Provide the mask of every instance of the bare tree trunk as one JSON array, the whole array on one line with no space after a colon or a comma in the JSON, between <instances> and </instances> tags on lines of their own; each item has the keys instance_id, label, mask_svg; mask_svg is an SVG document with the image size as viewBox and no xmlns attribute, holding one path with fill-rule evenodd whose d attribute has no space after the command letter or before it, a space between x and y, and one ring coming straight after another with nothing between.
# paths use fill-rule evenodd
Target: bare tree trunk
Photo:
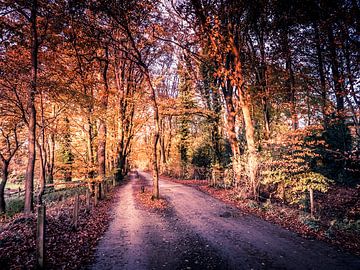
<instances>
[{"instance_id":1,"label":"bare tree trunk","mask_svg":"<svg viewBox=\"0 0 360 270\"><path fill-rule=\"evenodd\" d=\"M336 107L339 118L343 118L344 106L344 88L342 83L340 79L339 65L336 50L336 46L333 33L333 30L331 26L329 26L328 33L329 43L329 47L331 63L332 74L334 86L334 90L336 99Z\"/></svg>"},{"instance_id":2,"label":"bare tree trunk","mask_svg":"<svg viewBox=\"0 0 360 270\"><path fill-rule=\"evenodd\" d=\"M250 184L254 198L258 200L258 188L259 184L256 178L257 174L258 164L257 151L255 141L255 137L254 126L252 120L250 108L251 108L251 97L249 92L244 90L244 82L242 66L240 54L238 48L235 43L233 38L231 37L232 46L232 50L234 54L235 58L234 60L235 64L235 68L237 79L237 85L239 96L241 109L243 114L245 125L245 129L248 152L248 165Z\"/></svg>"},{"instance_id":3,"label":"bare tree trunk","mask_svg":"<svg viewBox=\"0 0 360 270\"><path fill-rule=\"evenodd\" d=\"M106 161L105 163L106 155L106 124L104 120L100 120L99 122L98 137L99 135L98 142L98 147L97 151L98 157L98 165L99 175L102 179L103 178L105 177L106 169Z\"/></svg>"},{"instance_id":4,"label":"bare tree trunk","mask_svg":"<svg viewBox=\"0 0 360 270\"><path fill-rule=\"evenodd\" d=\"M53 182L54 171L55 157L55 134L53 133L51 133L48 138L48 160L46 168L47 181L45 181L49 184L52 184Z\"/></svg>"},{"instance_id":5,"label":"bare tree trunk","mask_svg":"<svg viewBox=\"0 0 360 270\"><path fill-rule=\"evenodd\" d=\"M232 151L233 158L232 165L233 167L235 180L236 182L240 180L240 172L241 168L240 165L240 155L241 155L240 151L239 144L236 132L236 115L234 103L234 99L231 85L228 85L227 88L222 88L223 95L224 95L227 114L227 123L226 127L228 136Z\"/></svg>"},{"instance_id":6,"label":"bare tree trunk","mask_svg":"<svg viewBox=\"0 0 360 270\"><path fill-rule=\"evenodd\" d=\"M28 130L28 161L25 178L25 199L24 212L28 214L33 211L33 199L34 177L34 172L36 157L36 116L35 101L35 97L37 90L37 83L38 61L38 49L39 45L37 33L37 13L38 5L37 0L33 0L32 5L30 22L31 20L31 35L32 39L31 52L31 86L29 89L28 107L29 111Z\"/></svg>"},{"instance_id":7,"label":"bare tree trunk","mask_svg":"<svg viewBox=\"0 0 360 270\"><path fill-rule=\"evenodd\" d=\"M46 178L46 174L47 158L45 144L45 125L44 112L43 99L42 90L40 93L41 114L41 143L38 143L39 150L40 156L40 187L37 196L37 204L40 205L42 204L42 198L45 188Z\"/></svg>"},{"instance_id":8,"label":"bare tree trunk","mask_svg":"<svg viewBox=\"0 0 360 270\"><path fill-rule=\"evenodd\" d=\"M169 120L169 136L168 134L169 138L166 146L166 152L167 154L166 155L168 160L170 158L172 143L172 138L173 138L172 134L173 134L172 118L170 115Z\"/></svg>"},{"instance_id":9,"label":"bare tree trunk","mask_svg":"<svg viewBox=\"0 0 360 270\"><path fill-rule=\"evenodd\" d=\"M240 91L240 102L243 115L245 124L245 132L248 150L248 170L250 183L252 191L251 192L255 199L258 199L258 187L259 185L257 179L257 171L258 167L257 152L255 141L255 137L254 126L252 121L250 107L251 109L251 98L249 94Z\"/></svg>"},{"instance_id":10,"label":"bare tree trunk","mask_svg":"<svg viewBox=\"0 0 360 270\"><path fill-rule=\"evenodd\" d=\"M162 167L164 167L167 161L166 155L165 138L165 119L162 119L161 124L161 135L160 139L161 153L161 159Z\"/></svg>"},{"instance_id":11,"label":"bare tree trunk","mask_svg":"<svg viewBox=\"0 0 360 270\"><path fill-rule=\"evenodd\" d=\"M328 126L327 105L327 98L326 81L324 71L324 66L322 53L321 42L318 23L314 22L313 27L314 27L315 35L316 49L318 64L318 71L320 80L321 94L321 101L324 127Z\"/></svg>"},{"instance_id":12,"label":"bare tree trunk","mask_svg":"<svg viewBox=\"0 0 360 270\"><path fill-rule=\"evenodd\" d=\"M265 93L264 92L264 97L262 99L263 113L264 121L265 135L265 139L269 139L270 137L270 118L269 107L269 103ZM263 91L266 92L266 89Z\"/></svg>"},{"instance_id":13,"label":"bare tree trunk","mask_svg":"<svg viewBox=\"0 0 360 270\"><path fill-rule=\"evenodd\" d=\"M267 85L267 79L266 75L267 71L267 66L265 56L266 58L265 51L264 32L259 30L258 34L260 51L261 63L260 61L259 79L262 90L262 104L265 133L265 139L269 139L270 135L270 116L269 107Z\"/></svg>"},{"instance_id":14,"label":"bare tree trunk","mask_svg":"<svg viewBox=\"0 0 360 270\"><path fill-rule=\"evenodd\" d=\"M356 129L356 133L359 138L360 138L360 116L358 112L360 111L360 102L356 95L356 91L355 90L353 74L352 75L350 56L349 46L344 40L342 45L346 66L346 71L349 82L350 93L352 98L355 103L351 102L350 98L347 94L345 97L350 108L352 112L352 116ZM344 33L348 29L343 29Z\"/></svg>"},{"instance_id":15,"label":"bare tree trunk","mask_svg":"<svg viewBox=\"0 0 360 270\"><path fill-rule=\"evenodd\" d=\"M2 160L2 169L1 167L2 175L2 179L0 185L0 214L6 212L5 192L5 188L8 178L8 172L9 162L6 160Z\"/></svg>"},{"instance_id":16,"label":"bare tree trunk","mask_svg":"<svg viewBox=\"0 0 360 270\"><path fill-rule=\"evenodd\" d=\"M104 87L101 100L101 107L104 113L105 117L100 117L99 123L98 138L98 151L97 149L98 157L98 163L99 169L98 167L100 177L103 179L105 178L106 170L106 142L107 132L106 119L106 115L108 103L108 83L107 78L108 64L109 66L108 59L108 49L106 46L105 51L105 57L106 57L104 65L103 74L102 73Z\"/></svg>"},{"instance_id":17,"label":"bare tree trunk","mask_svg":"<svg viewBox=\"0 0 360 270\"><path fill-rule=\"evenodd\" d=\"M90 178L94 178L95 171L94 170L94 165L95 161L94 154L94 131L91 116L92 112L92 108L90 106L88 109L88 140L87 144L88 152L89 169L88 176Z\"/></svg>"},{"instance_id":18,"label":"bare tree trunk","mask_svg":"<svg viewBox=\"0 0 360 270\"><path fill-rule=\"evenodd\" d=\"M156 95L156 91L152 84L148 69L145 72L146 79L151 91L151 101L152 99L154 113L153 116L155 128L153 140L153 191L153 195L152 195L154 199L159 199L159 175L158 158L157 147L159 139L159 134L160 124L158 107Z\"/></svg>"},{"instance_id":19,"label":"bare tree trunk","mask_svg":"<svg viewBox=\"0 0 360 270\"><path fill-rule=\"evenodd\" d=\"M286 66L286 85L289 103L290 103L290 111L291 115L292 129L295 130L298 128L298 118L296 110L295 84L295 80L294 76L292 59L291 50L289 42L289 34L287 29L285 32L284 30L284 38L283 36L284 47Z\"/></svg>"}]
</instances>

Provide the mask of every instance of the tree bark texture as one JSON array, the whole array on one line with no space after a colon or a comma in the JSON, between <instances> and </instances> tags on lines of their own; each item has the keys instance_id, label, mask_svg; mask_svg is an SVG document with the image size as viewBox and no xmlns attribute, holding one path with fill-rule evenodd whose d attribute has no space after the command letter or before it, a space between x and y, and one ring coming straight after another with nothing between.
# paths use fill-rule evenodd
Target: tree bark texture
<instances>
[{"instance_id":1,"label":"tree bark texture","mask_svg":"<svg viewBox=\"0 0 360 270\"><path fill-rule=\"evenodd\" d=\"M33 0L32 4L30 21L31 25L31 36L32 40L31 51L31 87L29 88L28 107L29 114L28 125L28 161L26 170L25 181L25 199L24 212L28 214L33 211L33 200L34 178L34 172L36 157L36 118L35 97L37 90L37 83L38 61L38 49L39 45L37 29L37 15L38 5L37 0Z\"/></svg>"},{"instance_id":2,"label":"tree bark texture","mask_svg":"<svg viewBox=\"0 0 360 270\"><path fill-rule=\"evenodd\" d=\"M0 214L6 212L5 192L5 188L8 178L8 173L9 162L6 160L2 160L2 167L1 169L2 173L2 177L0 185Z\"/></svg>"},{"instance_id":3,"label":"tree bark texture","mask_svg":"<svg viewBox=\"0 0 360 270\"><path fill-rule=\"evenodd\" d=\"M108 60L108 50L109 49L105 48L105 56L106 58L104 64L102 76L103 80L103 91L101 95L101 108L103 112L102 117L101 116L99 121L98 138L98 147L97 151L98 159L98 164L99 176L103 179L105 179L106 171L106 141L107 133L106 118L108 102L108 90L109 92L108 85L107 77L108 65L109 65Z\"/></svg>"}]
</instances>

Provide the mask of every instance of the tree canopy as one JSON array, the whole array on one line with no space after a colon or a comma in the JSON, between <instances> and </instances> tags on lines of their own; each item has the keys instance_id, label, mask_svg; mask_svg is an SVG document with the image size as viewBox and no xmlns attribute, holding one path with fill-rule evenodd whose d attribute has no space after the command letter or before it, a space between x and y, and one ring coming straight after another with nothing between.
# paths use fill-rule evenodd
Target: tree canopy
<instances>
[{"instance_id":1,"label":"tree canopy","mask_svg":"<svg viewBox=\"0 0 360 270\"><path fill-rule=\"evenodd\" d=\"M159 198L158 174L170 175L185 179L212 178L214 185L238 188L240 193L252 198L272 196L293 204L310 189L325 192L331 183L351 185L359 182L360 146L359 29L359 7L357 1L294 1L272 0L242 1L185 0L181 1L152 0L134 1L94 1L0 0L0 155L2 181L0 187L0 211L5 212L4 190L8 180L21 182L25 189L25 212L33 211L34 200L40 203L46 184L77 179L104 179L112 174L120 182L131 168L152 169L154 180L153 198Z\"/></svg>"}]
</instances>

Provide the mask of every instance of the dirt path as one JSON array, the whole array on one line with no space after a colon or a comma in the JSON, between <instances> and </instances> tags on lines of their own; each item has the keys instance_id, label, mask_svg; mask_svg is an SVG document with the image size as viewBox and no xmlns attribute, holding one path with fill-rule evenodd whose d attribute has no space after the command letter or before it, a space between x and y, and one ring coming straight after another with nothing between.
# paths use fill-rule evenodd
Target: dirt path
<instances>
[{"instance_id":1,"label":"dirt path","mask_svg":"<svg viewBox=\"0 0 360 270\"><path fill-rule=\"evenodd\" d=\"M163 214L151 213L136 206L133 197L133 190L136 186L136 178L131 180L118 194L118 205L115 210L115 217L96 251L96 260L91 269L327 269L360 269L360 258L338 251L324 243L317 241L304 239L279 227L252 216L246 215L205 194L190 187L162 180L160 184L161 193L170 201L173 210ZM140 173L150 181L152 177L145 173Z\"/></svg>"}]
</instances>

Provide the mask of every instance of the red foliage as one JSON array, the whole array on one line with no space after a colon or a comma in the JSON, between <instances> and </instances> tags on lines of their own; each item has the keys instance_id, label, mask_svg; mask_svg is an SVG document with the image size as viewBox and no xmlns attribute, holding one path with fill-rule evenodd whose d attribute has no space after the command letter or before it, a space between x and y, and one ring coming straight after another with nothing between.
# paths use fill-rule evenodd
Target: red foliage
<instances>
[{"instance_id":1,"label":"red foliage","mask_svg":"<svg viewBox=\"0 0 360 270\"><path fill-rule=\"evenodd\" d=\"M152 194L152 186L149 185L147 180L145 178L141 177L137 180L136 185L133 186L133 193L136 203L142 207L148 210L159 212L163 212L167 209L169 205L167 200L166 199L162 197L158 199L153 199ZM143 192L142 190L143 187Z\"/></svg>"},{"instance_id":2,"label":"red foliage","mask_svg":"<svg viewBox=\"0 0 360 270\"><path fill-rule=\"evenodd\" d=\"M152 194L147 188L143 193L139 191L134 191L135 199L138 204L147 209L157 211L162 211L166 210L168 206L168 202L163 198L157 199L152 199Z\"/></svg>"}]
</instances>

